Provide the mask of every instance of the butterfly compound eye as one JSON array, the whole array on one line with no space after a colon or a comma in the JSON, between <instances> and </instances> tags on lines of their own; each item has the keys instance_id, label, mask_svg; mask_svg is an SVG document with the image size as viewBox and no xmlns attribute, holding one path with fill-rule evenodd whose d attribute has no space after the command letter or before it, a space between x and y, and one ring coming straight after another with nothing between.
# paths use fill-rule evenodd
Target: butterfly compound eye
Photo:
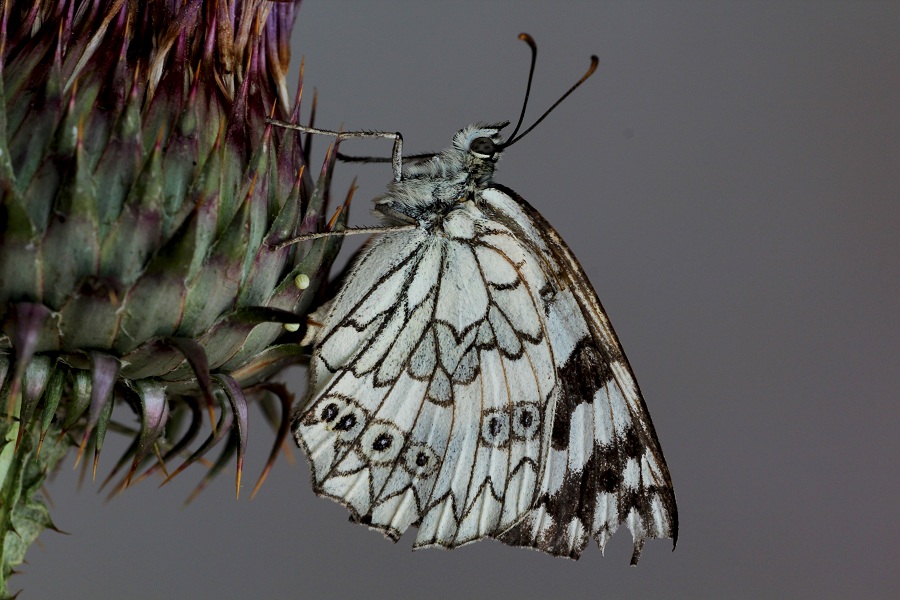
<instances>
[{"instance_id":1,"label":"butterfly compound eye","mask_svg":"<svg viewBox=\"0 0 900 600\"><path fill-rule=\"evenodd\" d=\"M490 138L484 137L474 138L469 147L470 152L483 157L491 157L497 152L497 146Z\"/></svg>"}]
</instances>

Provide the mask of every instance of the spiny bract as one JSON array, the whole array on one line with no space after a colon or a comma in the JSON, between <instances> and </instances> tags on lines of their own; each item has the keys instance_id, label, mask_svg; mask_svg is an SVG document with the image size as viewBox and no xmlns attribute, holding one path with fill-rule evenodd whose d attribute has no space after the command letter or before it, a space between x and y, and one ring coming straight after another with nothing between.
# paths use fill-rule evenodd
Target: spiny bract
<instances>
[{"instance_id":1,"label":"spiny bract","mask_svg":"<svg viewBox=\"0 0 900 600\"><path fill-rule=\"evenodd\" d=\"M292 101L285 82L296 2L228 1L41 0L3 3L0 27L0 343L0 401L12 418L2 420L0 463L0 534L21 538L20 549L3 544L1 585L40 529L50 524L45 508L32 497L67 444L94 448L94 468L108 428L130 429L111 418L114 406L129 405L139 419L131 446L110 476L131 463L118 489L145 463L185 456L189 465L222 439L229 441L212 474L237 450L238 480L247 436L247 399L259 398L275 422L281 421L276 450L286 433L291 397L281 385L266 383L269 376L301 358L301 349L284 324L301 322L340 244L339 236L277 249L274 242L323 228L334 152L330 153L316 182L305 169L310 151L294 133L266 126L266 116L297 121L301 86ZM185 451L198 434L205 410L214 421L208 439L189 457ZM185 431L176 435L173 416L187 415ZM346 211L330 225L342 228Z\"/></svg>"}]
</instances>

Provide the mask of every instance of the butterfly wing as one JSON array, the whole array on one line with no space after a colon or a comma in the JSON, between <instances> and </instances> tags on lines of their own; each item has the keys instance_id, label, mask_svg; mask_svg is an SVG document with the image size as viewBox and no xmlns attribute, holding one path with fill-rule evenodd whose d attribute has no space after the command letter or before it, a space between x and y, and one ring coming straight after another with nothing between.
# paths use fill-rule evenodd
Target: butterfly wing
<instances>
[{"instance_id":1,"label":"butterfly wing","mask_svg":"<svg viewBox=\"0 0 900 600\"><path fill-rule=\"evenodd\" d=\"M294 422L295 436L311 461L314 491L347 505L356 519L397 538L412 524L420 526L415 545L454 547L486 536L576 559L592 535L602 547L622 521L630 527L635 541L634 563L646 537L676 537L677 518L671 482L650 418L618 341L581 267L549 224L521 198L499 186L483 190L480 209L454 211L443 223L443 234L416 230L378 238L363 252L334 301L313 318L323 324L314 331L310 391Z\"/></svg>"},{"instance_id":2,"label":"butterfly wing","mask_svg":"<svg viewBox=\"0 0 900 600\"><path fill-rule=\"evenodd\" d=\"M498 186L484 191L484 200L507 220L525 226L518 234L522 239L539 240L538 249L544 253L551 287L541 292L546 306L546 328L550 331L559 387L555 402L549 451L536 504L523 520L497 537L505 543L536 548L555 555L578 558L590 537L594 537L601 549L622 522L630 528L634 542L632 564L636 564L646 538L677 538L677 511L672 483L652 422L630 367L608 319L584 271L563 240L538 212L512 191Z\"/></svg>"},{"instance_id":3,"label":"butterfly wing","mask_svg":"<svg viewBox=\"0 0 900 600\"><path fill-rule=\"evenodd\" d=\"M474 209L445 218L441 234L416 230L376 238L362 253L333 302L312 318L323 325L314 329L310 390L294 421L295 437L310 459L314 491L345 504L356 519L396 539L412 524L420 525L416 545L453 547L510 529L534 504L541 477L542 460L549 450L556 377L550 340L537 291L544 285L543 265L505 227L491 224Z\"/></svg>"}]
</instances>

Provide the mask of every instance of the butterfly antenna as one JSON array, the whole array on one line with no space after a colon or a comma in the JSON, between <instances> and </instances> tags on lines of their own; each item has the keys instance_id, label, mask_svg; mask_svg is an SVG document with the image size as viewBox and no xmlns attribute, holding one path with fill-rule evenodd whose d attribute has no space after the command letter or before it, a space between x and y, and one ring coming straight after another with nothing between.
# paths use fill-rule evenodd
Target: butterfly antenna
<instances>
[{"instance_id":1,"label":"butterfly antenna","mask_svg":"<svg viewBox=\"0 0 900 600\"><path fill-rule=\"evenodd\" d=\"M523 122L530 94L536 62L537 50L536 44L533 38L529 34L522 32L517 38L527 43L531 50L531 60L527 84L526 91L520 115L513 132L510 136L510 140L514 139Z\"/></svg>"},{"instance_id":2,"label":"butterfly antenna","mask_svg":"<svg viewBox=\"0 0 900 600\"><path fill-rule=\"evenodd\" d=\"M552 105L529 127L523 132L517 136L513 135L504 145L504 149L521 139L535 128L539 124L564 100L596 71L599 61L597 55L592 55L590 59L591 63L585 74L572 86ZM536 54L536 48L533 46L534 42L527 34L521 34L519 39L524 39L533 49L533 58ZM529 89L530 91L531 76L529 76ZM532 63L532 71L534 66L534 57ZM524 116L524 105L523 110L522 116ZM515 130L518 131L518 124ZM526 104L527 102L527 93L526 95ZM522 118L520 115L520 123Z\"/></svg>"}]
</instances>

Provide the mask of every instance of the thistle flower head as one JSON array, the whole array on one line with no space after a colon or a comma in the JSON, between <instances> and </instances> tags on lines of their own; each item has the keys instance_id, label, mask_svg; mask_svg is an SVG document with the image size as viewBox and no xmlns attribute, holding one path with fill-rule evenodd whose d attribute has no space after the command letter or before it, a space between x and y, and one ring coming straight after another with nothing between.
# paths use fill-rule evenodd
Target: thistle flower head
<instances>
[{"instance_id":1,"label":"thistle flower head","mask_svg":"<svg viewBox=\"0 0 900 600\"><path fill-rule=\"evenodd\" d=\"M213 421L210 435L184 463L194 462L221 439L227 441L226 454L238 451L238 486L248 427L247 400L258 398L279 426L278 448L286 431L291 396L268 377L301 357L297 337L282 326L301 322L337 250L338 237L275 249L276 242L323 228L334 150L315 179L307 168L308 148L296 134L266 125L266 116L297 121L302 85L291 95L286 86L290 35L297 3L250 0L70 0L3 3L0 18L0 314L0 401L12 416L4 432L19 456L38 456L39 448L62 437L94 450L94 468L107 431L124 405L139 417L132 446L112 472L129 465L123 484L149 459L162 463L184 454L201 429L201 415L208 412ZM183 412L189 425L179 438L167 426ZM342 228L346 210L333 226Z\"/></svg>"}]
</instances>

